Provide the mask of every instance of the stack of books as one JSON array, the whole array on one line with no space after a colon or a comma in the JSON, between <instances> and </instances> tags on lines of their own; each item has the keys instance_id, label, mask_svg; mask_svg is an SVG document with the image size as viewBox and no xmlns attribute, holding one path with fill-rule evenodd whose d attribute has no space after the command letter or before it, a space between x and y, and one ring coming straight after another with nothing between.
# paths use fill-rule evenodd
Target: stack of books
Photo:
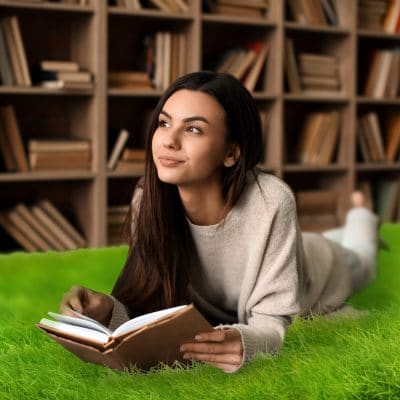
<instances>
[{"instance_id":1,"label":"stack of books","mask_svg":"<svg viewBox=\"0 0 400 400\"><path fill-rule=\"evenodd\" d=\"M371 60L366 82L364 89L364 95L376 98L394 98L398 96L400 79L399 69L400 71L400 52L397 50L373 50L369 59Z\"/></svg>"},{"instance_id":2,"label":"stack of books","mask_svg":"<svg viewBox=\"0 0 400 400\"><path fill-rule=\"evenodd\" d=\"M381 31L383 28L383 23L387 14L389 3L390 5L390 0L359 0L358 9L358 27L362 29L372 30L377 31Z\"/></svg>"},{"instance_id":3,"label":"stack of books","mask_svg":"<svg viewBox=\"0 0 400 400\"><path fill-rule=\"evenodd\" d=\"M128 141L130 134L126 129L122 129L119 133L111 152L108 161L107 166L109 170L113 170L119 172L125 172L134 174L139 175L143 174L144 170L145 160L145 150L136 148L127 148L126 145Z\"/></svg>"},{"instance_id":4,"label":"stack of books","mask_svg":"<svg viewBox=\"0 0 400 400\"><path fill-rule=\"evenodd\" d=\"M0 155L2 156L4 163L4 167L7 172L27 172L29 168L28 162L20 130L18 124L14 108L13 106L10 105L6 106L0 107Z\"/></svg>"},{"instance_id":5,"label":"stack of books","mask_svg":"<svg viewBox=\"0 0 400 400\"><path fill-rule=\"evenodd\" d=\"M116 206L109 206L107 210L107 221L108 243L110 245L114 245L121 244L123 241L122 235L124 223L126 221L129 210L129 205L120 205Z\"/></svg>"},{"instance_id":6,"label":"stack of books","mask_svg":"<svg viewBox=\"0 0 400 400\"><path fill-rule=\"evenodd\" d=\"M300 80L303 90L332 91L339 91L341 86L340 83L338 61L336 57L328 55L317 54L299 53L299 68Z\"/></svg>"},{"instance_id":7,"label":"stack of books","mask_svg":"<svg viewBox=\"0 0 400 400\"><path fill-rule=\"evenodd\" d=\"M209 0L205 2L205 11L210 13L231 15L244 17L265 18L267 17L269 8L269 0Z\"/></svg>"},{"instance_id":8,"label":"stack of books","mask_svg":"<svg viewBox=\"0 0 400 400\"><path fill-rule=\"evenodd\" d=\"M242 47L232 48L225 51L217 60L216 71L222 73L228 73L232 75L243 82L244 86L252 93L255 89L261 77L263 69L266 63L270 48L270 43L266 42L250 42Z\"/></svg>"},{"instance_id":9,"label":"stack of books","mask_svg":"<svg viewBox=\"0 0 400 400\"><path fill-rule=\"evenodd\" d=\"M336 8L335 1L331 0L288 0L288 4L291 16L293 20L303 25L322 25L320 26L334 25L338 25L338 16Z\"/></svg>"},{"instance_id":10,"label":"stack of books","mask_svg":"<svg viewBox=\"0 0 400 400\"><path fill-rule=\"evenodd\" d=\"M300 227L302 231L308 231L319 232L333 228L339 225L337 213L339 198L339 193L335 190L305 190L295 192Z\"/></svg>"},{"instance_id":11,"label":"stack of books","mask_svg":"<svg viewBox=\"0 0 400 400\"><path fill-rule=\"evenodd\" d=\"M380 122L376 112L369 112L359 116L357 123L359 148L362 159L366 162L394 162L399 160L400 146L400 113L395 113L386 118L385 117L386 127L386 132L383 136ZM383 138L385 135L386 143Z\"/></svg>"},{"instance_id":12,"label":"stack of books","mask_svg":"<svg viewBox=\"0 0 400 400\"><path fill-rule=\"evenodd\" d=\"M29 161L31 170L55 170L64 169L85 170L90 169L91 155L91 142L87 139L81 139L70 137L64 137L62 138L43 138L31 139L28 143Z\"/></svg>"},{"instance_id":13,"label":"stack of books","mask_svg":"<svg viewBox=\"0 0 400 400\"><path fill-rule=\"evenodd\" d=\"M33 68L32 73L35 82L39 84L40 86L53 89L62 89L85 90L93 88L93 78L92 73L81 68L78 63L71 61L67 61L61 60L57 61L51 60L42 60L37 68Z\"/></svg>"},{"instance_id":14,"label":"stack of books","mask_svg":"<svg viewBox=\"0 0 400 400\"><path fill-rule=\"evenodd\" d=\"M31 206L20 203L10 210L1 212L0 215L0 226L18 243L27 251L71 250L80 247L84 247L88 244L85 239L78 231L50 201L44 199Z\"/></svg>"},{"instance_id":15,"label":"stack of books","mask_svg":"<svg viewBox=\"0 0 400 400\"><path fill-rule=\"evenodd\" d=\"M109 88L117 89L138 90L152 90L152 85L151 78L147 72L139 71L110 71L108 74L108 84Z\"/></svg>"},{"instance_id":16,"label":"stack of books","mask_svg":"<svg viewBox=\"0 0 400 400\"><path fill-rule=\"evenodd\" d=\"M313 165L320 164L328 164L333 161L337 145L340 126L340 115L338 111L327 111L323 112L312 112L306 116L302 129L299 136L299 142L296 147L296 161L302 164L309 164Z\"/></svg>"},{"instance_id":17,"label":"stack of books","mask_svg":"<svg viewBox=\"0 0 400 400\"><path fill-rule=\"evenodd\" d=\"M153 65L152 75L153 77L153 86L159 90L164 90L174 81L180 76L186 73L186 37L184 33L176 33L165 31L161 31L156 33L153 40L148 40L148 45L151 49L147 49L147 54L151 56L152 60L148 62Z\"/></svg>"},{"instance_id":18,"label":"stack of books","mask_svg":"<svg viewBox=\"0 0 400 400\"><path fill-rule=\"evenodd\" d=\"M15 16L5 16L0 21L0 84L7 86L11 86L15 85L20 86L31 86L31 79L26 55L22 36L20 30L18 18Z\"/></svg>"},{"instance_id":19,"label":"stack of books","mask_svg":"<svg viewBox=\"0 0 400 400\"><path fill-rule=\"evenodd\" d=\"M108 2L110 6L115 6L128 9L131 10L139 10L143 8L142 4L141 4L140 0L109 0L109 2Z\"/></svg>"}]
</instances>

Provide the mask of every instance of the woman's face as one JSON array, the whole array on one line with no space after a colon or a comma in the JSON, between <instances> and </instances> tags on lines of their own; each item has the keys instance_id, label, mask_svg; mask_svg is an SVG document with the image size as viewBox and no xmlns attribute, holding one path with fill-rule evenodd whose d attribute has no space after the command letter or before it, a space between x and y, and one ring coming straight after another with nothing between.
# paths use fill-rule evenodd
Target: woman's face
<instances>
[{"instance_id":1,"label":"woman's face","mask_svg":"<svg viewBox=\"0 0 400 400\"><path fill-rule=\"evenodd\" d=\"M220 183L222 166L232 166L234 162L230 149L226 142L225 111L215 98L207 94L200 92L183 89L176 92L168 99L160 113L158 120L158 126L153 136L152 143L152 153L159 179L164 182L181 186L209 184L216 181Z\"/></svg>"}]
</instances>

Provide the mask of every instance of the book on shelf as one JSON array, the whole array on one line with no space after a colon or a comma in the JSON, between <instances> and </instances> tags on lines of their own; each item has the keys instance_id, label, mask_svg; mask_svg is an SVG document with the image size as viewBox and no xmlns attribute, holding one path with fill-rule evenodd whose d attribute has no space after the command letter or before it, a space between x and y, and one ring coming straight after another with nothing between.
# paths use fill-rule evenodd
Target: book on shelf
<instances>
[{"instance_id":1,"label":"book on shelf","mask_svg":"<svg viewBox=\"0 0 400 400\"><path fill-rule=\"evenodd\" d=\"M189 3L185 0L149 0L140 5L140 6L144 8L154 8L167 13L185 13L189 11ZM137 9L138 4L134 1L130 0L117 0L117 5L121 7L133 9Z\"/></svg>"},{"instance_id":2,"label":"book on shelf","mask_svg":"<svg viewBox=\"0 0 400 400\"><path fill-rule=\"evenodd\" d=\"M164 90L174 81L180 76L186 73L186 37L184 33L180 33L164 31L159 31L155 33L154 40L147 40L148 46L149 46L148 53L152 55L153 63L154 65L152 69L152 82L155 89ZM151 60L147 60L147 64L152 64Z\"/></svg>"},{"instance_id":3,"label":"book on shelf","mask_svg":"<svg viewBox=\"0 0 400 400\"><path fill-rule=\"evenodd\" d=\"M387 11L382 24L382 29L384 32L391 33L396 33L396 31L398 24L400 13L400 0L391 0L389 4L388 5Z\"/></svg>"},{"instance_id":4,"label":"book on shelf","mask_svg":"<svg viewBox=\"0 0 400 400\"><path fill-rule=\"evenodd\" d=\"M152 83L150 77L147 72L143 71L109 71L108 74L108 85L110 88L127 89L148 90L152 90Z\"/></svg>"},{"instance_id":5,"label":"book on shelf","mask_svg":"<svg viewBox=\"0 0 400 400\"><path fill-rule=\"evenodd\" d=\"M334 110L335 111L318 112L314 112L307 114L303 123L296 148L296 161L302 164L328 164L333 161L337 144L340 127L340 116L339 112Z\"/></svg>"},{"instance_id":6,"label":"book on shelf","mask_svg":"<svg viewBox=\"0 0 400 400\"><path fill-rule=\"evenodd\" d=\"M124 148L121 159L125 161L141 162L145 162L146 156L145 150L143 149Z\"/></svg>"},{"instance_id":7,"label":"book on shelf","mask_svg":"<svg viewBox=\"0 0 400 400\"><path fill-rule=\"evenodd\" d=\"M4 141L4 148L6 151L11 150L10 156L4 159L9 159L10 165L9 163L10 168L12 165L10 160L15 160L16 170L20 172L27 172L29 169L27 157L25 150L21 132L20 131L15 111L13 105L0 106L0 126L1 136L3 137L2 144L2 149Z\"/></svg>"},{"instance_id":8,"label":"book on shelf","mask_svg":"<svg viewBox=\"0 0 400 400\"><path fill-rule=\"evenodd\" d=\"M129 132L125 129L121 129L115 142L109 157L107 164L107 168L110 170L114 170L120 157L129 137Z\"/></svg>"},{"instance_id":9,"label":"book on shelf","mask_svg":"<svg viewBox=\"0 0 400 400\"><path fill-rule=\"evenodd\" d=\"M31 68L31 72L34 83L46 88L55 89L87 90L93 89L94 85L93 78L93 74L89 71L83 68L81 68L79 64L75 62L67 60L43 60Z\"/></svg>"},{"instance_id":10,"label":"book on shelf","mask_svg":"<svg viewBox=\"0 0 400 400\"><path fill-rule=\"evenodd\" d=\"M364 161L369 162L385 162L386 160L382 133L378 116L376 112L368 112L358 117L357 124L358 138L360 147L360 151Z\"/></svg>"},{"instance_id":11,"label":"book on shelf","mask_svg":"<svg viewBox=\"0 0 400 400\"><path fill-rule=\"evenodd\" d=\"M302 90L301 84L294 46L292 38L286 38L285 42L284 65L286 74L289 91L293 93L298 93Z\"/></svg>"},{"instance_id":12,"label":"book on shelf","mask_svg":"<svg viewBox=\"0 0 400 400\"><path fill-rule=\"evenodd\" d=\"M390 0L359 0L358 7L358 27L362 29L380 31L383 29L382 24L385 19L387 13Z\"/></svg>"},{"instance_id":13,"label":"book on shelf","mask_svg":"<svg viewBox=\"0 0 400 400\"><path fill-rule=\"evenodd\" d=\"M386 130L386 146L385 150L386 156L387 161L391 162L395 162L398 158L400 153L400 113L395 113L390 115L387 119Z\"/></svg>"},{"instance_id":14,"label":"book on shelf","mask_svg":"<svg viewBox=\"0 0 400 400\"><path fill-rule=\"evenodd\" d=\"M400 62L400 53L398 49L384 50L378 50L376 49L371 52L371 61L365 83L363 94L375 98L385 98L383 97L393 98L397 97L399 88L399 73L398 73Z\"/></svg>"},{"instance_id":15,"label":"book on shelf","mask_svg":"<svg viewBox=\"0 0 400 400\"><path fill-rule=\"evenodd\" d=\"M31 206L19 203L10 210L0 212L0 224L9 235L27 251L67 250L86 246L86 241L83 237L70 223L62 214L49 200L44 199Z\"/></svg>"},{"instance_id":16,"label":"book on shelf","mask_svg":"<svg viewBox=\"0 0 400 400\"><path fill-rule=\"evenodd\" d=\"M4 30L0 22L0 85L10 86L14 85L15 81L11 64L10 56L6 41Z\"/></svg>"},{"instance_id":17,"label":"book on shelf","mask_svg":"<svg viewBox=\"0 0 400 400\"><path fill-rule=\"evenodd\" d=\"M267 17L270 4L269 0L210 0L205 3L205 11L210 13L217 14L230 15L242 17L259 18L265 18Z\"/></svg>"},{"instance_id":18,"label":"book on shelf","mask_svg":"<svg viewBox=\"0 0 400 400\"><path fill-rule=\"evenodd\" d=\"M31 139L28 143L28 149L29 161L31 170L57 170L55 169L78 170L80 169L85 170L90 169L91 163L91 144L89 140L83 139L77 139L72 137L68 138L63 137L57 139L43 138Z\"/></svg>"},{"instance_id":19,"label":"book on shelf","mask_svg":"<svg viewBox=\"0 0 400 400\"><path fill-rule=\"evenodd\" d=\"M374 182L374 188L375 196L374 200L375 206L375 210L381 222L394 222L397 217L398 219L398 212L400 197L400 181L399 177L392 179L380 179Z\"/></svg>"},{"instance_id":20,"label":"book on shelf","mask_svg":"<svg viewBox=\"0 0 400 400\"><path fill-rule=\"evenodd\" d=\"M20 86L29 86L32 84L26 55L23 40L20 29L18 18L17 16L5 16L0 21L0 28L2 32L2 42L5 48L4 50L4 57L1 63L3 66L1 76L3 84L14 84ZM6 80L4 80L3 73L3 69L7 70L5 76ZM9 74L13 75L11 80Z\"/></svg>"},{"instance_id":21,"label":"book on shelf","mask_svg":"<svg viewBox=\"0 0 400 400\"><path fill-rule=\"evenodd\" d=\"M115 170L116 172L120 172L129 173L136 176L140 176L144 174L145 167L145 163L142 161L133 161L119 160L115 166Z\"/></svg>"},{"instance_id":22,"label":"book on shelf","mask_svg":"<svg viewBox=\"0 0 400 400\"><path fill-rule=\"evenodd\" d=\"M338 24L338 16L335 2L328 0L289 0L288 5L292 19L296 22L303 25L317 25L321 26L336 25Z\"/></svg>"},{"instance_id":23,"label":"book on shelf","mask_svg":"<svg viewBox=\"0 0 400 400\"><path fill-rule=\"evenodd\" d=\"M110 330L98 322L79 313L74 317L52 313L48 313L53 319L42 318L36 326L65 348L86 362L105 365L110 368L122 370L136 367L146 371L160 363L172 365L177 361L184 362L179 348L183 343L193 341L196 334L214 330L210 324L192 304L160 310L139 316L126 322L113 331Z\"/></svg>"},{"instance_id":24,"label":"book on shelf","mask_svg":"<svg viewBox=\"0 0 400 400\"><path fill-rule=\"evenodd\" d=\"M1 115L0 116L0 155L4 162L4 168L6 172L16 172L17 168L16 160L12 150L11 144L2 122Z\"/></svg>"}]
</instances>

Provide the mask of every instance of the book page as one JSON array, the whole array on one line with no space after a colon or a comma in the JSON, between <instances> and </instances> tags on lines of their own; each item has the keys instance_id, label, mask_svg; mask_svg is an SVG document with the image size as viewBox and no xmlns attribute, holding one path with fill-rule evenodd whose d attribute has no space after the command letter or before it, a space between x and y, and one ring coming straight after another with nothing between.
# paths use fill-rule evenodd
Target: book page
<instances>
[{"instance_id":1,"label":"book page","mask_svg":"<svg viewBox=\"0 0 400 400\"><path fill-rule=\"evenodd\" d=\"M104 333L100 332L96 330L90 329L84 327L78 326L56 321L50 320L46 318L42 318L38 324L42 326L52 332L58 333L62 336L70 337L78 339L82 339L99 344L104 344L108 342L110 338L110 336Z\"/></svg>"},{"instance_id":2,"label":"book page","mask_svg":"<svg viewBox=\"0 0 400 400\"><path fill-rule=\"evenodd\" d=\"M97 321L87 316L82 314L75 311L76 317L72 317L67 315L54 313L55 312L47 312L54 320L68 324L79 326L99 331L107 335L111 335L112 331Z\"/></svg>"},{"instance_id":3,"label":"book page","mask_svg":"<svg viewBox=\"0 0 400 400\"><path fill-rule=\"evenodd\" d=\"M139 316L126 322L117 328L112 334L113 337L117 337L133 331L138 329L148 324L152 323L156 321L164 318L188 306L183 304L182 306L178 306L162 310L157 311Z\"/></svg>"}]
</instances>

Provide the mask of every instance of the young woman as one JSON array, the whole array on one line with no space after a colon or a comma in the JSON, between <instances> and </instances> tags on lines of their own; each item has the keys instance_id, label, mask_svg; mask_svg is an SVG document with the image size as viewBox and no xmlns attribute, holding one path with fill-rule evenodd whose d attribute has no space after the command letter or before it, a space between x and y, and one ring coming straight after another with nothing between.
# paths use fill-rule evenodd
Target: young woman
<instances>
[{"instance_id":1,"label":"young woman","mask_svg":"<svg viewBox=\"0 0 400 400\"><path fill-rule=\"evenodd\" d=\"M181 346L185 358L207 362L228 372L235 371L259 352L276 352L282 344L285 332L294 316L327 312L338 309L351 294L365 285L374 276L377 236L377 218L366 206L361 193L355 193L345 227L323 234L301 233L298 226L294 196L286 184L274 176L255 170L262 153L262 136L258 111L251 96L239 81L229 75L210 72L198 72L181 77L167 89L156 108L147 141L147 158L144 176L134 194L129 221L130 231L130 251L124 267L110 296L79 286L72 287L62 300L61 312L67 314L74 310L81 311L113 328L135 315L192 301L202 313L219 328L210 333L199 332L192 342Z\"/></svg>"}]
</instances>

